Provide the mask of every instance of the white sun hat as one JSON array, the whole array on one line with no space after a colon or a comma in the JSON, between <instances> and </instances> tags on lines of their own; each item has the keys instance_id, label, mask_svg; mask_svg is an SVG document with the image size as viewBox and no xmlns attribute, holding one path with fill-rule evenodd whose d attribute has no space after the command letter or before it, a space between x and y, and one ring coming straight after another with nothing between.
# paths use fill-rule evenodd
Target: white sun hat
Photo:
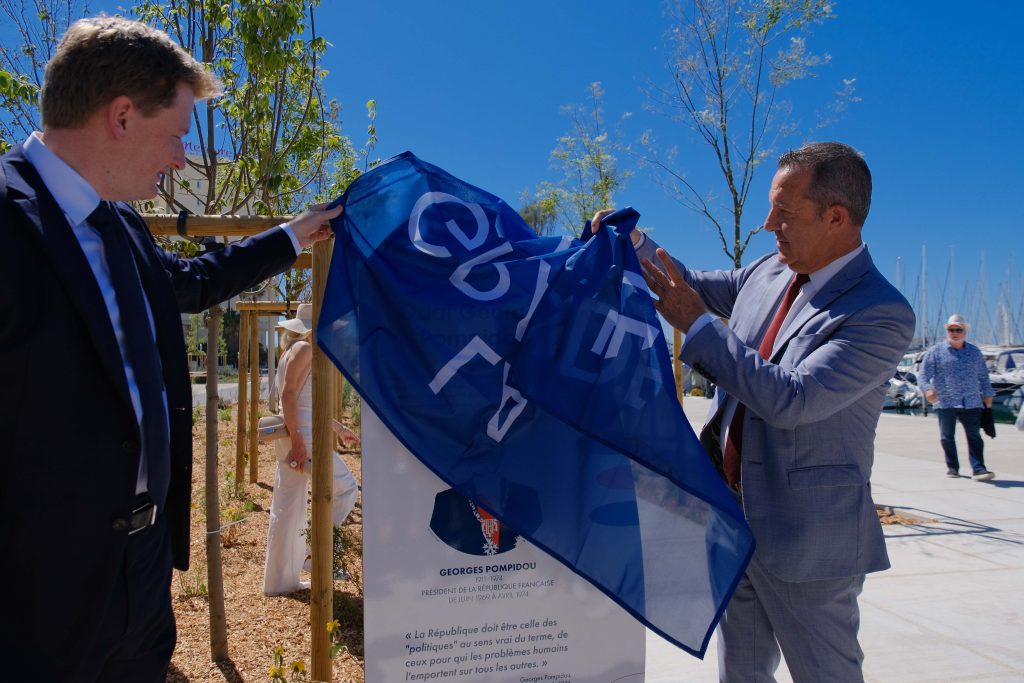
<instances>
[{"instance_id":1,"label":"white sun hat","mask_svg":"<svg viewBox=\"0 0 1024 683\"><path fill-rule=\"evenodd\" d=\"M304 303L298 306L294 317L279 323L276 327L291 332L302 335L312 331L312 324L313 308L312 304Z\"/></svg>"},{"instance_id":2,"label":"white sun hat","mask_svg":"<svg viewBox=\"0 0 1024 683\"><path fill-rule=\"evenodd\" d=\"M954 326L963 328L965 330L969 329L969 325L965 319L959 314L952 314L948 319L945 325L947 329Z\"/></svg>"}]
</instances>

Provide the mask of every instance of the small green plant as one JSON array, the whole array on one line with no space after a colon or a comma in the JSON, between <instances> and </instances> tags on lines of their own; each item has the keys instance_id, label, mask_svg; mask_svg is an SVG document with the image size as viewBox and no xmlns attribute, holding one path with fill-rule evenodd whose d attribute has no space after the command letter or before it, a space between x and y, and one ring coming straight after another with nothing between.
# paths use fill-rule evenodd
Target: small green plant
<instances>
[{"instance_id":1,"label":"small green plant","mask_svg":"<svg viewBox=\"0 0 1024 683\"><path fill-rule=\"evenodd\" d=\"M192 415L192 424L194 425L199 422L202 415L202 412L200 407L197 406L193 408Z\"/></svg>"},{"instance_id":2,"label":"small green plant","mask_svg":"<svg viewBox=\"0 0 1024 683\"><path fill-rule=\"evenodd\" d=\"M236 498L235 475L233 471L229 470L224 473L224 478L222 492L222 498L226 500L227 499Z\"/></svg>"},{"instance_id":3,"label":"small green plant","mask_svg":"<svg viewBox=\"0 0 1024 683\"><path fill-rule=\"evenodd\" d=\"M232 420L233 416L231 408L229 407L222 407L218 409L218 417L220 421L228 422Z\"/></svg>"},{"instance_id":4,"label":"small green plant","mask_svg":"<svg viewBox=\"0 0 1024 683\"><path fill-rule=\"evenodd\" d=\"M346 544L346 536L342 526L335 525L332 529L332 570L334 578L349 575L345 566L344 552ZM307 547L311 545L311 519L307 517L307 526L300 532L306 541Z\"/></svg>"},{"instance_id":5,"label":"small green plant","mask_svg":"<svg viewBox=\"0 0 1024 683\"><path fill-rule=\"evenodd\" d=\"M232 547L237 542L237 536L238 524L247 518L247 513L254 508L252 501L243 501L239 503L229 504L222 508L220 517L221 523L221 541L223 547L228 548Z\"/></svg>"},{"instance_id":6,"label":"small green plant","mask_svg":"<svg viewBox=\"0 0 1024 683\"><path fill-rule=\"evenodd\" d=\"M273 649L273 664L268 671L271 683L288 683L289 679L285 676L290 674L292 683L311 681L308 677L305 661L301 660L294 660L286 667L284 661L285 651L283 645L277 644ZM347 646L343 645L339 620L333 620L327 623L326 627L332 644L329 653L330 658L334 659L340 653L347 652Z\"/></svg>"},{"instance_id":7,"label":"small green plant","mask_svg":"<svg viewBox=\"0 0 1024 683\"><path fill-rule=\"evenodd\" d=\"M208 588L205 581L206 571L206 565L198 560L193 565L187 572L176 571L180 597L183 599L188 599L198 597L204 598L208 596Z\"/></svg>"},{"instance_id":8,"label":"small green plant","mask_svg":"<svg viewBox=\"0 0 1024 683\"><path fill-rule=\"evenodd\" d=\"M194 489L192 494L191 507L194 510L199 510L204 516L206 511L206 503L205 486Z\"/></svg>"}]
</instances>

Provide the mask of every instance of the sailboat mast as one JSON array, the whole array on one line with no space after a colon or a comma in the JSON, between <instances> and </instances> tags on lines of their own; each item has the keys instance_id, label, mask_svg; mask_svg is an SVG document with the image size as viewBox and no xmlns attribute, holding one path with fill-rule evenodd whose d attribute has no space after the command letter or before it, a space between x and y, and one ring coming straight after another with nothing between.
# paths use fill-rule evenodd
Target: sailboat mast
<instances>
[{"instance_id":1,"label":"sailboat mast","mask_svg":"<svg viewBox=\"0 0 1024 683\"><path fill-rule=\"evenodd\" d=\"M928 328L927 301L926 264L926 244L922 241L921 272L921 325L922 347L928 348Z\"/></svg>"}]
</instances>

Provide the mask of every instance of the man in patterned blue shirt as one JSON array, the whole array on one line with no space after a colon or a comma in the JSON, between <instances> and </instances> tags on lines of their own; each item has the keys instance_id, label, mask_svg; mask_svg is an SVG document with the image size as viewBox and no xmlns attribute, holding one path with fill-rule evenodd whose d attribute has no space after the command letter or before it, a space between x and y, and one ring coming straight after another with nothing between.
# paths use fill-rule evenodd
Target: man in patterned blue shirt
<instances>
[{"instance_id":1,"label":"man in patterned blue shirt","mask_svg":"<svg viewBox=\"0 0 1024 683\"><path fill-rule=\"evenodd\" d=\"M983 454L984 445L980 433L982 407L990 408L994 392L989 381L988 370L980 348L965 341L969 326L962 316L954 313L946 323L947 340L930 348L923 358L920 375L921 386L928 401L934 404L940 427L940 439L947 465L947 477L959 478L959 461L954 437L957 420L961 422L967 437L970 463L973 471L972 480L985 481L995 478L995 474L985 468Z\"/></svg>"}]
</instances>

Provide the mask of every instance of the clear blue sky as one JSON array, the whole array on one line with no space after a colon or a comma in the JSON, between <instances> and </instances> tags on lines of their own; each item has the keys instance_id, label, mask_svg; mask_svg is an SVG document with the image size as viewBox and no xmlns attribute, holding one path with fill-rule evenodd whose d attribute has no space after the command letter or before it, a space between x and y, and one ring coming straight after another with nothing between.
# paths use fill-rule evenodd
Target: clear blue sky
<instances>
[{"instance_id":1,"label":"clear blue sky","mask_svg":"<svg viewBox=\"0 0 1024 683\"><path fill-rule=\"evenodd\" d=\"M927 245L928 321L978 302L981 289L993 311L1001 286L1011 288L1014 316L1020 316L1024 285L1024 244L1016 211L1024 178L1024 63L1019 52L1024 3L1007 0L968 4L958 1L836 0L834 20L813 29L809 49L833 57L816 78L786 90L803 125L788 146L812 139L837 139L863 151L874 175L874 202L863 234L879 268L915 302L921 270L922 243ZM519 207L523 192L556 175L549 154L570 126L560 107L587 101L590 82L602 83L606 121L613 122L627 112L633 115L622 124L622 143L635 143L644 128L680 148L680 165L695 183L725 193L705 145L696 143L685 128L644 110L646 83L666 83L666 20L660 0L522 0L514 3L473 0L374 0L370 2L324 0L318 12L318 32L329 40L327 94L344 105L345 130L358 147L365 137L364 103L373 97L378 103L379 156L387 157L407 149ZM657 240L691 266L710 269L729 266L711 226L664 194L649 175L621 154L620 167L637 171L617 197L618 205L634 205ZM816 108L846 78L855 78L859 102L831 127L812 133ZM746 207L747 228L758 225L764 217L774 159L761 167ZM762 234L753 241L746 260L774 249L772 237ZM99 0L92 9L111 11L118 3ZM983 257L986 288L979 288ZM937 310L945 286L945 307Z\"/></svg>"},{"instance_id":2,"label":"clear blue sky","mask_svg":"<svg viewBox=\"0 0 1024 683\"><path fill-rule=\"evenodd\" d=\"M813 51L830 53L832 60L815 78L789 91L804 131L812 130L817 104L845 78L855 78L860 101L832 126L791 140L837 139L862 150L874 173L874 201L863 235L881 271L914 298L920 273L922 244L926 243L929 317L934 319L952 255L953 278L947 284L945 315L977 289L983 253L992 308L1001 282L1011 279L1018 314L1024 266L1024 243L1016 210L1024 175L1024 66L1019 51L1019 27L1024 24L1024 4L1006 1L972 5L946 0L925 3L878 0L839 0L835 5L836 19L816 28L808 44ZM357 3L326 0L320 11L319 30L332 42L326 91L344 104L346 130L358 145L362 141L363 103L372 97L378 102L379 155L386 157L407 149L519 207L522 192L555 175L548 156L570 125L559 107L586 101L589 83L600 80L605 91L605 116L610 122L631 111L624 142L633 142L646 127L681 149L681 164L693 178L720 183L709 174L711 159L683 128L644 110L644 84L666 81L664 33L668 25L660 2L645 0L522 0L515 2L381 0ZM711 226L657 189L646 171L638 171L616 198L619 205L633 204L660 243L694 267L713 268L728 266ZM765 214L773 162L762 166L746 208L750 226L757 226ZM751 258L774 249L770 236L758 236L748 252ZM629 158L620 157L622 167L633 168Z\"/></svg>"}]
</instances>

